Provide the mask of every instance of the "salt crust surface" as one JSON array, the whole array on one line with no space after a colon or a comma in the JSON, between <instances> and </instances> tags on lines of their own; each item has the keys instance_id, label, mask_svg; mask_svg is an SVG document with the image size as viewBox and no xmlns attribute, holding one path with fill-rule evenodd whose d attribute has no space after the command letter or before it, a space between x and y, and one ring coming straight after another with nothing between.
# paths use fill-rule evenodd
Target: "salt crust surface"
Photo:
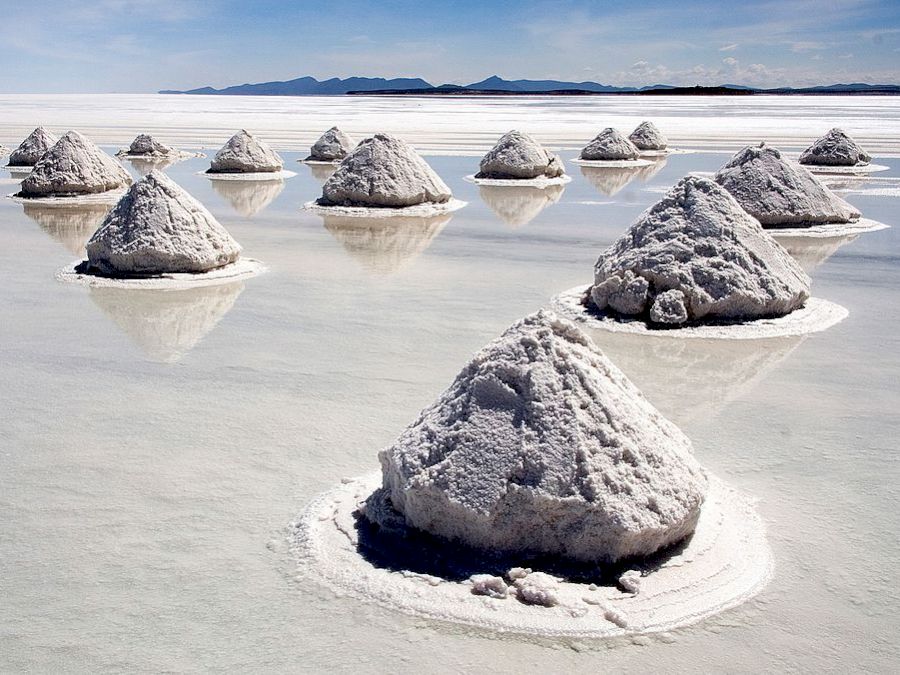
<instances>
[{"instance_id":1,"label":"salt crust surface","mask_svg":"<svg viewBox=\"0 0 900 675\"><path fill-rule=\"evenodd\" d=\"M634 167L649 166L655 162L647 159L613 160L586 160L579 158L570 160L575 164L586 166L605 167L615 168Z\"/></svg>"},{"instance_id":2,"label":"salt crust surface","mask_svg":"<svg viewBox=\"0 0 900 675\"><path fill-rule=\"evenodd\" d=\"M281 171L248 173L210 173L205 171L197 172L197 175L201 175L216 181L270 181L281 180L293 177L298 173L287 170L279 170Z\"/></svg>"},{"instance_id":3,"label":"salt crust surface","mask_svg":"<svg viewBox=\"0 0 900 675\"><path fill-rule=\"evenodd\" d=\"M822 331L840 322L849 315L848 309L829 301L814 297L808 299L803 308L796 310L785 316L772 319L760 319L733 324L716 324L660 329L649 328L643 320L624 320L606 315L587 308L582 301L590 286L578 286L563 292L550 300L549 307L561 315L583 325L588 328L620 333L628 333L673 338L733 339L737 340L800 336Z\"/></svg>"},{"instance_id":4,"label":"salt crust surface","mask_svg":"<svg viewBox=\"0 0 900 675\"><path fill-rule=\"evenodd\" d=\"M741 604L756 595L770 580L774 564L762 521L751 500L708 473L709 490L694 534L686 546L652 571L644 571L637 595L609 586L558 580L554 593L557 604L552 607L526 604L514 597L496 598L474 595L472 581L450 581L437 576L376 566L360 553L354 513L362 501L380 485L381 477L378 472L356 479L342 481L341 485L315 499L291 527L291 546L300 574L339 592L407 614L504 633L556 637L606 638L665 631L688 625Z\"/></svg>"},{"instance_id":5,"label":"salt crust surface","mask_svg":"<svg viewBox=\"0 0 900 675\"><path fill-rule=\"evenodd\" d=\"M308 202L303 205L304 209L320 215L337 215L370 218L382 218L407 216L412 217L427 217L455 211L466 206L467 202L453 198L443 203L434 203L428 202L405 207L371 207L349 206L324 206L315 201Z\"/></svg>"},{"instance_id":6,"label":"salt crust surface","mask_svg":"<svg viewBox=\"0 0 900 675\"><path fill-rule=\"evenodd\" d=\"M821 175L864 175L889 170L889 166L874 164L863 164L865 165L845 166L837 166L801 165L811 173Z\"/></svg>"},{"instance_id":7,"label":"salt crust surface","mask_svg":"<svg viewBox=\"0 0 900 675\"><path fill-rule=\"evenodd\" d=\"M57 281L79 284L85 286L130 289L180 289L228 283L256 276L266 271L265 265L257 259L242 257L235 262L205 273L177 273L165 274L153 277L121 278L106 277L77 272L76 268L84 263L84 260L74 261L56 273Z\"/></svg>"},{"instance_id":8,"label":"salt crust surface","mask_svg":"<svg viewBox=\"0 0 900 675\"><path fill-rule=\"evenodd\" d=\"M516 179L478 178L475 174L464 176L466 181L479 185L489 186L530 187L541 188L568 184L572 180L571 176L564 174L553 178L542 176L530 179Z\"/></svg>"},{"instance_id":9,"label":"salt crust surface","mask_svg":"<svg viewBox=\"0 0 900 675\"><path fill-rule=\"evenodd\" d=\"M53 206L64 207L84 205L87 206L101 204L115 204L126 192L125 187L104 192L62 197L20 197L17 192L7 196L15 202L22 204L31 204L51 207Z\"/></svg>"},{"instance_id":10,"label":"salt crust surface","mask_svg":"<svg viewBox=\"0 0 900 675\"><path fill-rule=\"evenodd\" d=\"M871 219L861 218L857 221L841 224L830 224L796 228L773 228L765 230L777 240L780 237L803 237L820 238L841 237L856 234L860 234L887 229L892 226Z\"/></svg>"}]
</instances>

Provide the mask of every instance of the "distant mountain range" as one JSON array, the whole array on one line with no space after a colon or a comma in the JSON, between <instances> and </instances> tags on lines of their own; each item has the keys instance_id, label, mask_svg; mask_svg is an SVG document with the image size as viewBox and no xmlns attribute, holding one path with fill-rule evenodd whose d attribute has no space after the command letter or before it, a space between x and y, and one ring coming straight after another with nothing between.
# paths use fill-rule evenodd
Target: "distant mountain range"
<instances>
[{"instance_id":1,"label":"distant mountain range","mask_svg":"<svg viewBox=\"0 0 900 675\"><path fill-rule=\"evenodd\" d=\"M542 94L565 95L610 94L867 94L900 94L900 85L876 85L861 83L795 88L760 89L734 84L726 84L716 87L681 87L663 84L657 84L638 88L607 85L589 81L573 82L550 80L506 80L496 75L468 85L446 84L435 86L420 78L369 78L365 77L333 78L323 81L307 76L290 80L238 85L217 89L208 86L184 91L162 90L162 94L218 95L312 96L358 94L431 95L529 95Z\"/></svg>"}]
</instances>

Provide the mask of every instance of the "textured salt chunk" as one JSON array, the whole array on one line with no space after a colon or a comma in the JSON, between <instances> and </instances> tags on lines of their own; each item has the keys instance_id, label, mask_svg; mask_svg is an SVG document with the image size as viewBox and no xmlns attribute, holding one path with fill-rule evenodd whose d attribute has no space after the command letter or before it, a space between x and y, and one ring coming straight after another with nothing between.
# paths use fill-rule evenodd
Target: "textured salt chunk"
<instances>
[{"instance_id":1,"label":"textured salt chunk","mask_svg":"<svg viewBox=\"0 0 900 675\"><path fill-rule=\"evenodd\" d=\"M548 607L559 605L559 579L548 574L540 572L534 572L522 578L516 579L514 583L517 598L523 603Z\"/></svg>"},{"instance_id":2,"label":"textured salt chunk","mask_svg":"<svg viewBox=\"0 0 900 675\"><path fill-rule=\"evenodd\" d=\"M310 148L310 154L307 160L322 161L327 161L342 160L353 148L355 144L352 138L335 126L326 131Z\"/></svg>"},{"instance_id":3,"label":"textured salt chunk","mask_svg":"<svg viewBox=\"0 0 900 675\"><path fill-rule=\"evenodd\" d=\"M74 196L99 193L121 188L131 184L132 180L129 174L116 160L105 153L89 139L74 131L70 131L41 156L30 173L23 181L19 197L51 197Z\"/></svg>"},{"instance_id":4,"label":"textured salt chunk","mask_svg":"<svg viewBox=\"0 0 900 675\"><path fill-rule=\"evenodd\" d=\"M149 276L170 273L203 273L238 260L242 248L202 205L163 173L153 171L133 186L110 212L86 245L89 267L102 274L113 276Z\"/></svg>"},{"instance_id":5,"label":"textured salt chunk","mask_svg":"<svg viewBox=\"0 0 900 675\"><path fill-rule=\"evenodd\" d=\"M840 128L833 128L827 134L816 141L800 155L799 162L806 165L819 166L852 166L869 164L871 157L859 145Z\"/></svg>"},{"instance_id":6,"label":"textured salt chunk","mask_svg":"<svg viewBox=\"0 0 900 675\"><path fill-rule=\"evenodd\" d=\"M726 189L744 209L765 226L807 226L832 223L847 223L858 219L861 215L854 207L836 195L807 170L784 160L778 150L763 143L758 146L750 146L740 151L723 167L715 174L715 181Z\"/></svg>"},{"instance_id":7,"label":"textured salt chunk","mask_svg":"<svg viewBox=\"0 0 900 675\"><path fill-rule=\"evenodd\" d=\"M472 593L476 595L483 595L497 599L502 599L508 597L508 587L504 580L500 577L486 574L477 574L470 577L472 584Z\"/></svg>"},{"instance_id":8,"label":"textured salt chunk","mask_svg":"<svg viewBox=\"0 0 900 675\"><path fill-rule=\"evenodd\" d=\"M695 527L708 482L693 456L690 441L656 410L575 324L543 311L524 318L475 355L450 386L391 446L380 452L384 487L379 491L405 519L408 526L485 550L515 552L540 552L593 563L647 555L685 538Z\"/></svg>"},{"instance_id":9,"label":"textured salt chunk","mask_svg":"<svg viewBox=\"0 0 900 675\"><path fill-rule=\"evenodd\" d=\"M514 130L502 136L495 145L481 160L479 172L475 178L506 179L533 179L539 177L555 178L564 175L564 167L561 159L548 151L528 134Z\"/></svg>"},{"instance_id":10,"label":"textured salt chunk","mask_svg":"<svg viewBox=\"0 0 900 675\"><path fill-rule=\"evenodd\" d=\"M644 212L614 244L601 254L595 266L595 279L589 297L596 308L631 316L641 316L648 307L651 321L662 323L709 320L743 320L784 315L802 306L809 296L810 279L797 263L725 190L706 178L688 175L674 186L664 198Z\"/></svg>"},{"instance_id":11,"label":"textured salt chunk","mask_svg":"<svg viewBox=\"0 0 900 675\"><path fill-rule=\"evenodd\" d=\"M668 143L667 139L651 121L644 121L629 135L628 139L640 150L662 150L666 149Z\"/></svg>"},{"instance_id":12,"label":"textured salt chunk","mask_svg":"<svg viewBox=\"0 0 900 675\"><path fill-rule=\"evenodd\" d=\"M148 134L139 134L131 143L126 154L134 156L157 157L166 157L177 153L177 150L158 141Z\"/></svg>"},{"instance_id":13,"label":"textured salt chunk","mask_svg":"<svg viewBox=\"0 0 900 675\"><path fill-rule=\"evenodd\" d=\"M8 162L8 166L34 166L38 161L59 139L53 134L42 127L38 127L14 150L10 154Z\"/></svg>"},{"instance_id":14,"label":"textured salt chunk","mask_svg":"<svg viewBox=\"0 0 900 675\"><path fill-rule=\"evenodd\" d=\"M642 574L636 570L629 570L618 577L618 585L626 591L633 594L638 594L640 589Z\"/></svg>"},{"instance_id":15,"label":"textured salt chunk","mask_svg":"<svg viewBox=\"0 0 900 675\"><path fill-rule=\"evenodd\" d=\"M637 159L640 153L636 145L614 128L607 128L602 131L586 146L581 151L580 158L584 160L593 160L604 161Z\"/></svg>"},{"instance_id":16,"label":"textured salt chunk","mask_svg":"<svg viewBox=\"0 0 900 675\"><path fill-rule=\"evenodd\" d=\"M532 573L532 568L513 567L508 571L506 576L510 581L514 581L518 579L521 579Z\"/></svg>"},{"instance_id":17,"label":"textured salt chunk","mask_svg":"<svg viewBox=\"0 0 900 675\"><path fill-rule=\"evenodd\" d=\"M449 188L423 159L406 142L387 134L377 134L372 137L365 139L345 158L323 186L323 194L318 204L325 206L404 207L427 203L447 203L452 196Z\"/></svg>"},{"instance_id":18,"label":"textured salt chunk","mask_svg":"<svg viewBox=\"0 0 900 675\"><path fill-rule=\"evenodd\" d=\"M208 173L266 173L282 171L283 166L282 158L265 143L245 130L241 130L232 136L229 140L217 153L211 163Z\"/></svg>"}]
</instances>

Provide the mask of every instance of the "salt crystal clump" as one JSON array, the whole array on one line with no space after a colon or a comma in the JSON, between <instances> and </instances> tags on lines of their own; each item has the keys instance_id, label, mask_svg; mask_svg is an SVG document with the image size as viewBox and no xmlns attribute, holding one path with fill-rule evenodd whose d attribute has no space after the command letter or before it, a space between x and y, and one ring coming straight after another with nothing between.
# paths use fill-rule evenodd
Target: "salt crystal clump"
<instances>
[{"instance_id":1,"label":"salt crystal clump","mask_svg":"<svg viewBox=\"0 0 900 675\"><path fill-rule=\"evenodd\" d=\"M516 596L522 603L549 607L559 605L559 579L548 574L540 572L534 572L515 580L514 585Z\"/></svg>"},{"instance_id":2,"label":"salt crystal clump","mask_svg":"<svg viewBox=\"0 0 900 675\"><path fill-rule=\"evenodd\" d=\"M234 135L229 140L217 153L211 163L208 173L268 173L281 171L283 167L283 159L265 143L245 130L241 130Z\"/></svg>"},{"instance_id":3,"label":"salt crystal clump","mask_svg":"<svg viewBox=\"0 0 900 675\"><path fill-rule=\"evenodd\" d=\"M640 152L633 142L613 128L607 128L602 131L581 151L580 158L584 160L609 161L638 159Z\"/></svg>"},{"instance_id":4,"label":"salt crystal clump","mask_svg":"<svg viewBox=\"0 0 900 675\"><path fill-rule=\"evenodd\" d=\"M550 312L542 311L522 319L475 355L447 390L391 446L379 452L384 486L368 500L387 503L413 528L491 552L538 552L587 562L612 561L631 556L645 556L684 539L695 529L708 482L692 454L691 442L675 426L666 420L578 327ZM510 570L510 576L517 581L522 570Z\"/></svg>"},{"instance_id":5,"label":"salt crystal clump","mask_svg":"<svg viewBox=\"0 0 900 675\"><path fill-rule=\"evenodd\" d=\"M739 321L784 315L802 306L809 296L810 279L791 256L723 189L707 178L688 176L677 183L664 198L644 212L614 244L601 254L595 266L595 279L589 295L594 307L623 315L649 318L653 324L681 324L688 321L717 320Z\"/></svg>"},{"instance_id":6,"label":"salt crystal clump","mask_svg":"<svg viewBox=\"0 0 900 675\"><path fill-rule=\"evenodd\" d=\"M477 574L470 577L472 584L472 593L476 595L483 595L497 599L502 599L507 597L508 593L508 587L504 580L500 577L487 574Z\"/></svg>"},{"instance_id":7,"label":"salt crystal clump","mask_svg":"<svg viewBox=\"0 0 900 675\"><path fill-rule=\"evenodd\" d=\"M851 166L868 164L871 158L859 145L840 128L833 128L827 134L816 141L802 153L799 159L800 164L816 166Z\"/></svg>"},{"instance_id":8,"label":"salt crystal clump","mask_svg":"<svg viewBox=\"0 0 900 675\"><path fill-rule=\"evenodd\" d=\"M758 146L749 146L740 151L715 174L715 181L731 193L744 210L757 219L764 226L808 226L832 223L847 223L858 219L861 215L854 207L836 195L807 170L784 160L778 150L762 143Z\"/></svg>"},{"instance_id":9,"label":"salt crystal clump","mask_svg":"<svg viewBox=\"0 0 900 675\"><path fill-rule=\"evenodd\" d=\"M106 217L86 245L89 271L111 276L151 276L170 273L203 273L237 261L242 248L202 205L161 171L151 171L148 175L131 187Z\"/></svg>"},{"instance_id":10,"label":"salt crystal clump","mask_svg":"<svg viewBox=\"0 0 900 675\"><path fill-rule=\"evenodd\" d=\"M175 149L156 140L151 136L147 134L139 134L132 142L127 152L123 153L131 156L156 157L164 157L178 153Z\"/></svg>"},{"instance_id":11,"label":"salt crystal clump","mask_svg":"<svg viewBox=\"0 0 900 675\"><path fill-rule=\"evenodd\" d=\"M540 177L554 178L564 175L564 167L561 159L548 151L528 134L514 130L503 135L495 145L481 160L479 172L475 178L498 179L532 179Z\"/></svg>"},{"instance_id":12,"label":"salt crystal clump","mask_svg":"<svg viewBox=\"0 0 900 675\"><path fill-rule=\"evenodd\" d=\"M45 152L47 152L59 139L53 134L42 127L38 127L9 155L8 165L14 167L21 167L34 166Z\"/></svg>"},{"instance_id":13,"label":"salt crystal clump","mask_svg":"<svg viewBox=\"0 0 900 675\"><path fill-rule=\"evenodd\" d=\"M307 160L320 161L327 161L342 160L351 151L355 144L353 140L345 133L335 126L326 131L310 148L310 154Z\"/></svg>"},{"instance_id":14,"label":"salt crystal clump","mask_svg":"<svg viewBox=\"0 0 900 675\"><path fill-rule=\"evenodd\" d=\"M427 203L447 203L452 196L449 188L425 161L406 142L387 134L377 134L372 137L365 139L345 158L323 186L323 194L318 203L324 206L390 207L404 207Z\"/></svg>"},{"instance_id":15,"label":"salt crystal clump","mask_svg":"<svg viewBox=\"0 0 900 675\"><path fill-rule=\"evenodd\" d=\"M636 570L629 570L619 576L618 581L619 586L629 593L638 594L640 589L642 574Z\"/></svg>"},{"instance_id":16,"label":"salt crystal clump","mask_svg":"<svg viewBox=\"0 0 900 675\"><path fill-rule=\"evenodd\" d=\"M629 135L628 139L640 150L662 150L666 149L668 143L667 139L655 125L649 121L644 121Z\"/></svg>"},{"instance_id":17,"label":"salt crystal clump","mask_svg":"<svg viewBox=\"0 0 900 675\"><path fill-rule=\"evenodd\" d=\"M19 197L54 197L75 196L100 193L124 187L132 183L131 176L116 160L105 153L89 139L74 131L70 131L40 157L31 172L23 181Z\"/></svg>"}]
</instances>

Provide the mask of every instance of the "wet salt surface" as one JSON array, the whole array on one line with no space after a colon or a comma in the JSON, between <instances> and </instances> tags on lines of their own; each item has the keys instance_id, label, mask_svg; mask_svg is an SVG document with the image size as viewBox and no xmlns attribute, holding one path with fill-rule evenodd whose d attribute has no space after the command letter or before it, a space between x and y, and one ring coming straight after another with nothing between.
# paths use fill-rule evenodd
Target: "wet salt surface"
<instances>
[{"instance_id":1,"label":"wet salt surface","mask_svg":"<svg viewBox=\"0 0 900 675\"><path fill-rule=\"evenodd\" d=\"M166 172L203 202L243 245L245 255L264 260L270 272L245 283L170 296L60 284L53 277L89 235L94 213L75 212L70 221L0 200L0 488L0 662L3 670L140 671L221 669L267 671L575 671L718 670L891 671L898 656L898 421L900 242L896 196L865 192L845 195L866 216L895 226L843 242L791 242L813 265L813 293L849 308L851 317L823 333L797 339L702 345L692 341L593 334L612 359L693 439L700 462L735 487L757 497L776 561L774 580L754 601L694 626L659 636L607 641L522 640L404 616L300 581L286 544L287 525L315 495L377 467L376 454L446 386L470 354L553 295L588 280L597 253L667 186L689 171L714 171L726 158L720 154L675 155L646 182L636 173L608 197L577 171L558 200L515 228L500 219L463 178L478 166L472 156L428 157L466 207L437 224L358 231L346 223L331 227L299 206L321 193L310 166L261 201L248 194L240 202L267 203L247 217L201 175L204 159L169 166ZM850 100L824 118L802 124L827 129L850 107L863 119L869 112ZM113 112L123 143L134 135L131 106ZM10 145L10 117L5 109L0 118L0 142ZM554 101L552 110L522 103L549 123L562 104ZM870 120L865 128L893 130L883 117ZM368 114L394 102L369 101ZM287 164L306 154L283 152Z\"/></svg>"}]
</instances>

